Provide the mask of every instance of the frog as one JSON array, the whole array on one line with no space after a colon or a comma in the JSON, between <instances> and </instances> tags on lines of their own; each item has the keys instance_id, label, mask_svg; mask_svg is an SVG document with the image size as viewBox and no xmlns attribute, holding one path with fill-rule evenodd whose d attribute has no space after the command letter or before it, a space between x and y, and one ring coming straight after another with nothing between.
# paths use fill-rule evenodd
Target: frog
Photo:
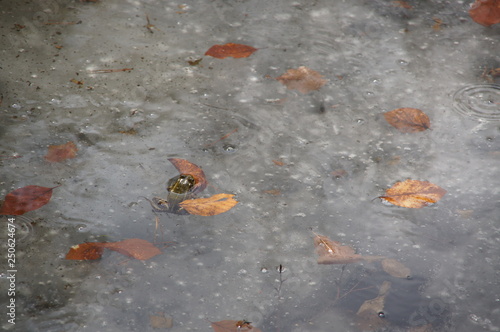
<instances>
[{"instance_id":1,"label":"frog","mask_svg":"<svg viewBox=\"0 0 500 332\"><path fill-rule=\"evenodd\" d=\"M196 183L195 179L192 175L188 174L180 174L170 179L167 183L167 190L168 194L166 199L158 197L155 197L151 200L148 199L155 212L168 212L178 214L189 214L183 208L179 206L179 203L194 196L193 189Z\"/></svg>"}]
</instances>

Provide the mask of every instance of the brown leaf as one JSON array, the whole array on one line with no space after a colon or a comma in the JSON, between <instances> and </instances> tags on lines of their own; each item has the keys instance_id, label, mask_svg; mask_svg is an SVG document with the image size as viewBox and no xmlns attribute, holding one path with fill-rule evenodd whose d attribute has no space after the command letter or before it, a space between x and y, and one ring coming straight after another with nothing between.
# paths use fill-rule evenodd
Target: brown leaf
<instances>
[{"instance_id":1,"label":"brown leaf","mask_svg":"<svg viewBox=\"0 0 500 332\"><path fill-rule=\"evenodd\" d=\"M400 108L384 113L384 116L387 122L396 128L403 133L413 133L423 131L430 128L430 121L428 117L425 113L418 109L410 108Z\"/></svg>"},{"instance_id":2,"label":"brown leaf","mask_svg":"<svg viewBox=\"0 0 500 332\"><path fill-rule=\"evenodd\" d=\"M215 322L211 322L211 327L213 328L214 332L236 332L245 331L258 332L262 332L259 328L253 327L250 323L243 320L238 321L236 320L221 320L223 321Z\"/></svg>"},{"instance_id":3,"label":"brown leaf","mask_svg":"<svg viewBox=\"0 0 500 332\"><path fill-rule=\"evenodd\" d=\"M412 9L413 7L405 1L392 1L392 4L393 6L407 9Z\"/></svg>"},{"instance_id":4,"label":"brown leaf","mask_svg":"<svg viewBox=\"0 0 500 332\"><path fill-rule=\"evenodd\" d=\"M217 194L207 198L190 199L182 201L179 205L188 212L193 215L210 216L217 215L225 212L229 210L235 206L239 202L233 199L234 195L230 194Z\"/></svg>"},{"instance_id":5,"label":"brown leaf","mask_svg":"<svg viewBox=\"0 0 500 332\"><path fill-rule=\"evenodd\" d=\"M257 49L243 44L228 43L223 45L213 45L204 55L210 56L221 59L228 57L239 58L245 58L249 56L259 49Z\"/></svg>"},{"instance_id":6,"label":"brown leaf","mask_svg":"<svg viewBox=\"0 0 500 332\"><path fill-rule=\"evenodd\" d=\"M193 193L198 193L204 190L207 186L207 182L203 170L198 166L184 159L176 158L169 158L168 160L173 164L180 173L193 176L195 180L195 185L192 190Z\"/></svg>"},{"instance_id":7,"label":"brown leaf","mask_svg":"<svg viewBox=\"0 0 500 332\"><path fill-rule=\"evenodd\" d=\"M157 329L167 329L172 328L173 324L173 320L172 317L167 317L164 315L151 315L149 316L150 320L150 326Z\"/></svg>"},{"instance_id":8,"label":"brown leaf","mask_svg":"<svg viewBox=\"0 0 500 332\"><path fill-rule=\"evenodd\" d=\"M69 260L93 260L101 258L104 249L103 247L103 243L92 242L94 243L84 243L71 247L67 254L65 258Z\"/></svg>"},{"instance_id":9,"label":"brown leaf","mask_svg":"<svg viewBox=\"0 0 500 332\"><path fill-rule=\"evenodd\" d=\"M58 187L58 186L51 188L43 187L34 185L30 185L15 190L6 195L2 206L0 209L0 214L7 215L21 215L27 212L35 210L43 206L49 202L51 198L53 189Z\"/></svg>"},{"instance_id":10,"label":"brown leaf","mask_svg":"<svg viewBox=\"0 0 500 332\"><path fill-rule=\"evenodd\" d=\"M161 252L158 248L148 241L140 239L134 238L116 242L103 243L102 246L105 248L116 251L122 254L136 259L145 260L149 259L161 253Z\"/></svg>"},{"instance_id":11,"label":"brown leaf","mask_svg":"<svg viewBox=\"0 0 500 332\"><path fill-rule=\"evenodd\" d=\"M66 144L58 145L52 145L48 147L48 151L44 158L50 162L59 162L76 157L76 152L79 150L73 142L67 142Z\"/></svg>"},{"instance_id":12,"label":"brown leaf","mask_svg":"<svg viewBox=\"0 0 500 332\"><path fill-rule=\"evenodd\" d=\"M385 280L380 289L377 297L373 299L367 300L361 305L357 313L358 319L358 325L364 330L376 330L387 324L387 321L380 317L378 313L383 313L384 308L385 304L385 299L391 287L391 283Z\"/></svg>"},{"instance_id":13,"label":"brown leaf","mask_svg":"<svg viewBox=\"0 0 500 332\"><path fill-rule=\"evenodd\" d=\"M500 0L476 0L471 6L469 13L471 17L475 22L485 26L490 26L494 24L500 23Z\"/></svg>"},{"instance_id":14,"label":"brown leaf","mask_svg":"<svg viewBox=\"0 0 500 332\"><path fill-rule=\"evenodd\" d=\"M395 259L390 259L388 258L381 261L382 266L384 270L384 271L393 276L399 278L407 278L411 276L411 270L401 263Z\"/></svg>"},{"instance_id":15,"label":"brown leaf","mask_svg":"<svg viewBox=\"0 0 500 332\"><path fill-rule=\"evenodd\" d=\"M395 205L408 208L421 208L437 202L445 195L447 191L440 187L427 181L412 180L408 179L403 182L397 182L390 188L386 190L386 195L378 197Z\"/></svg>"},{"instance_id":16,"label":"brown leaf","mask_svg":"<svg viewBox=\"0 0 500 332\"><path fill-rule=\"evenodd\" d=\"M340 242L330 240L328 237L316 234L314 238L314 243L318 257L317 264L345 264L358 262L364 259L361 255L355 253L354 249L348 246L342 246Z\"/></svg>"},{"instance_id":17,"label":"brown leaf","mask_svg":"<svg viewBox=\"0 0 500 332\"><path fill-rule=\"evenodd\" d=\"M305 66L302 66L296 69L290 69L284 74L276 78L276 79L286 86L289 90L297 90L304 94L306 94L311 91L320 89L324 85L329 81L325 79L324 80L322 75L315 71Z\"/></svg>"}]
</instances>

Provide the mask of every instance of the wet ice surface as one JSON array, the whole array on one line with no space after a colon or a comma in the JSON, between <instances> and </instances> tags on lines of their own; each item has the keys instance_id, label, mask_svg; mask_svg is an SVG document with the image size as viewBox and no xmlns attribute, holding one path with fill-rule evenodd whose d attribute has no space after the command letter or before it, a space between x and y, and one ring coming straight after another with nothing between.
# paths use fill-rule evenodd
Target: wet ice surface
<instances>
[{"instance_id":1,"label":"wet ice surface","mask_svg":"<svg viewBox=\"0 0 500 332\"><path fill-rule=\"evenodd\" d=\"M468 3L416 3L408 10L384 1L240 1L184 2L143 1L85 3L54 1L50 3L26 2L15 11L2 4L1 117L2 157L18 154L22 158L2 160L2 197L13 189L32 184L50 187L59 184L50 203L19 221L17 300L18 308L16 329L34 331L150 331L149 315L163 315L174 318L173 331L210 330L209 321L246 319L266 331L356 331L356 312L363 301L375 297L384 279L393 282L384 313L392 331L431 323L437 331L500 330L499 271L499 122L465 115L453 108L455 92L467 86L499 83L480 77L485 67L499 68L498 27L484 28L471 21L467 16ZM215 217L161 215L159 231L148 201L140 197L164 196L167 179L179 174L166 158L184 158L202 167L210 184L203 194L236 193L240 204L230 211ZM342 266L317 266L311 230L356 248L360 254L382 255L398 259L412 269L412 280L395 280L374 264L348 264L342 275L341 294L355 286L369 289L348 294L342 301L335 301ZM72 245L87 241L119 241L130 237L154 241L156 234L165 253L145 262L130 260L115 252L106 252L102 260L91 262L64 261L64 255ZM417 210L389 207L373 199L394 183L408 178L430 181L449 191L437 205ZM431 117L431 130L415 134L401 134L386 123L381 113L400 107L419 107ZM307 96L291 91L272 78L303 65L321 73L330 83ZM210 46L230 42L247 44L261 49L248 58L220 60L202 56ZM51 165L42 159L48 146L73 140L79 147L78 158ZM91 74L89 70L133 68L130 72ZM43 22L80 22L74 25L47 25ZM337 178L331 172L344 169L348 175ZM281 287L276 266L284 265ZM202 58L200 65L191 67L187 61ZM136 135L119 133L134 128ZM13 329L2 317L2 327ZM146 14L154 26L147 29ZM499 88L490 86L493 95ZM437 28L435 18L443 21ZM232 135L215 142L236 129Z\"/></svg>"}]
</instances>

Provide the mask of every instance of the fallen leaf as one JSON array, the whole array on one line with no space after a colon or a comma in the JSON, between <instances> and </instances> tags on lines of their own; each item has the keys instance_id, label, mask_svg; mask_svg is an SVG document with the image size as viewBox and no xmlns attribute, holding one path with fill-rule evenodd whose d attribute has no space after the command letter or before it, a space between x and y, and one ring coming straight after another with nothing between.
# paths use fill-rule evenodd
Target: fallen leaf
<instances>
[{"instance_id":1,"label":"fallen leaf","mask_svg":"<svg viewBox=\"0 0 500 332\"><path fill-rule=\"evenodd\" d=\"M59 162L76 157L76 152L79 150L73 142L68 142L61 145L50 145L48 148L48 152L44 157L47 161L52 162Z\"/></svg>"},{"instance_id":2,"label":"fallen leaf","mask_svg":"<svg viewBox=\"0 0 500 332\"><path fill-rule=\"evenodd\" d=\"M342 246L340 242L330 240L328 237L316 234L314 238L314 243L318 257L317 264L345 264L358 262L364 259L361 255L355 253L354 249L348 246Z\"/></svg>"},{"instance_id":3,"label":"fallen leaf","mask_svg":"<svg viewBox=\"0 0 500 332\"><path fill-rule=\"evenodd\" d=\"M238 203L239 202L232 198L235 196L231 194L217 194L207 198L190 199L182 201L179 205L181 207L191 214L195 215L208 216L218 215L227 211L234 207Z\"/></svg>"},{"instance_id":4,"label":"fallen leaf","mask_svg":"<svg viewBox=\"0 0 500 332\"><path fill-rule=\"evenodd\" d=\"M2 206L0 209L0 214L5 215L21 215L27 212L35 210L45 205L50 201L52 194L52 190L58 187L58 186L51 188L43 187L34 185L30 185L15 190L6 195Z\"/></svg>"},{"instance_id":5,"label":"fallen leaf","mask_svg":"<svg viewBox=\"0 0 500 332\"><path fill-rule=\"evenodd\" d=\"M90 242L84 243L71 247L66 256L66 259L79 260L92 260L101 258L104 247L105 248L116 251L122 254L136 259L145 260L149 259L161 253L159 249L149 242L141 239L128 239L123 241L113 242L105 242L101 243L97 242Z\"/></svg>"},{"instance_id":6,"label":"fallen leaf","mask_svg":"<svg viewBox=\"0 0 500 332\"><path fill-rule=\"evenodd\" d=\"M471 6L469 13L470 16L475 22L485 26L490 26L494 24L500 23L500 0L476 0Z\"/></svg>"},{"instance_id":7,"label":"fallen leaf","mask_svg":"<svg viewBox=\"0 0 500 332\"><path fill-rule=\"evenodd\" d=\"M273 163L278 166L283 166L286 164L282 161L278 160L272 160Z\"/></svg>"},{"instance_id":8,"label":"fallen leaf","mask_svg":"<svg viewBox=\"0 0 500 332\"><path fill-rule=\"evenodd\" d=\"M393 6L407 9L412 9L413 7L405 1L392 1L392 4Z\"/></svg>"},{"instance_id":9,"label":"fallen leaf","mask_svg":"<svg viewBox=\"0 0 500 332\"><path fill-rule=\"evenodd\" d=\"M403 133L413 133L423 131L430 128L430 122L429 118L425 113L418 109L410 108L400 108L384 113L384 116L387 122L396 128Z\"/></svg>"},{"instance_id":10,"label":"fallen leaf","mask_svg":"<svg viewBox=\"0 0 500 332\"><path fill-rule=\"evenodd\" d=\"M236 320L221 320L223 321L215 322L211 322L211 327L213 328L214 332L238 332L243 331L262 332L259 328L253 327L250 322L247 322L243 320L238 321Z\"/></svg>"},{"instance_id":11,"label":"fallen leaf","mask_svg":"<svg viewBox=\"0 0 500 332\"><path fill-rule=\"evenodd\" d=\"M387 324L387 321L382 318L385 316L383 312L385 304L385 299L391 287L391 283L385 280L380 288L378 296L376 298L364 301L364 302L360 307L357 313L358 319L358 324L363 330L374 330L378 329Z\"/></svg>"},{"instance_id":12,"label":"fallen leaf","mask_svg":"<svg viewBox=\"0 0 500 332\"><path fill-rule=\"evenodd\" d=\"M388 258L381 261L382 266L384 270L384 271L393 276L399 278L407 278L411 276L411 270L401 263L395 259L390 259Z\"/></svg>"},{"instance_id":13,"label":"fallen leaf","mask_svg":"<svg viewBox=\"0 0 500 332\"><path fill-rule=\"evenodd\" d=\"M305 94L311 91L320 89L324 85L329 81L325 79L324 80L322 75L315 71L305 66L302 66L296 69L290 69L284 74L276 78L276 79L286 86L289 90L297 90L304 94Z\"/></svg>"},{"instance_id":14,"label":"fallen leaf","mask_svg":"<svg viewBox=\"0 0 500 332\"><path fill-rule=\"evenodd\" d=\"M337 169L333 171L332 170L331 174L334 178L338 179L346 177L348 174L346 170L342 169Z\"/></svg>"},{"instance_id":15,"label":"fallen leaf","mask_svg":"<svg viewBox=\"0 0 500 332\"><path fill-rule=\"evenodd\" d=\"M167 317L164 315L151 315L149 316L150 320L150 326L157 329L168 329L172 327L173 325L173 318L171 317Z\"/></svg>"},{"instance_id":16,"label":"fallen leaf","mask_svg":"<svg viewBox=\"0 0 500 332\"><path fill-rule=\"evenodd\" d=\"M272 195L281 195L281 191L278 189L272 189L268 190L263 190L263 194L264 193Z\"/></svg>"},{"instance_id":17,"label":"fallen leaf","mask_svg":"<svg viewBox=\"0 0 500 332\"><path fill-rule=\"evenodd\" d=\"M134 238L121 241L104 243L101 245L105 248L116 251L124 255L137 259L142 260L146 260L151 258L162 253L158 248L148 241L140 239Z\"/></svg>"},{"instance_id":18,"label":"fallen leaf","mask_svg":"<svg viewBox=\"0 0 500 332\"><path fill-rule=\"evenodd\" d=\"M93 260L101 258L104 249L103 246L104 243L90 242L92 243L84 243L76 245L70 248L65 258L69 260Z\"/></svg>"},{"instance_id":19,"label":"fallen leaf","mask_svg":"<svg viewBox=\"0 0 500 332\"><path fill-rule=\"evenodd\" d=\"M249 56L259 49L257 49L243 44L228 43L223 45L213 45L210 49L206 51L205 55L210 56L221 59L228 57L239 58L245 58Z\"/></svg>"},{"instance_id":20,"label":"fallen leaf","mask_svg":"<svg viewBox=\"0 0 500 332\"><path fill-rule=\"evenodd\" d=\"M437 202L445 195L447 191L440 187L427 181L411 180L409 179L402 182L397 182L390 188L386 190L386 195L378 197L395 205L408 208L421 208Z\"/></svg>"},{"instance_id":21,"label":"fallen leaf","mask_svg":"<svg viewBox=\"0 0 500 332\"><path fill-rule=\"evenodd\" d=\"M193 176L195 180L195 185L192 190L192 194L198 193L204 190L207 186L207 182L203 170L198 166L184 159L176 158L169 158L168 160L173 164L180 173Z\"/></svg>"}]
</instances>

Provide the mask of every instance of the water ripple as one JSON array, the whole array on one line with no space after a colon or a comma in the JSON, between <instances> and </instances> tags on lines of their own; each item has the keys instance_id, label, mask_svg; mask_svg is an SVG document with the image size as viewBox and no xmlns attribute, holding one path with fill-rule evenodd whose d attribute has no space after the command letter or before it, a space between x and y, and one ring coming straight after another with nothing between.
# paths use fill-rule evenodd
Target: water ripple
<instances>
[{"instance_id":1,"label":"water ripple","mask_svg":"<svg viewBox=\"0 0 500 332\"><path fill-rule=\"evenodd\" d=\"M458 113L480 120L484 120L493 121L500 120L500 85L492 84L484 84L482 85L473 85L465 87L457 91L453 96L454 108Z\"/></svg>"}]
</instances>

